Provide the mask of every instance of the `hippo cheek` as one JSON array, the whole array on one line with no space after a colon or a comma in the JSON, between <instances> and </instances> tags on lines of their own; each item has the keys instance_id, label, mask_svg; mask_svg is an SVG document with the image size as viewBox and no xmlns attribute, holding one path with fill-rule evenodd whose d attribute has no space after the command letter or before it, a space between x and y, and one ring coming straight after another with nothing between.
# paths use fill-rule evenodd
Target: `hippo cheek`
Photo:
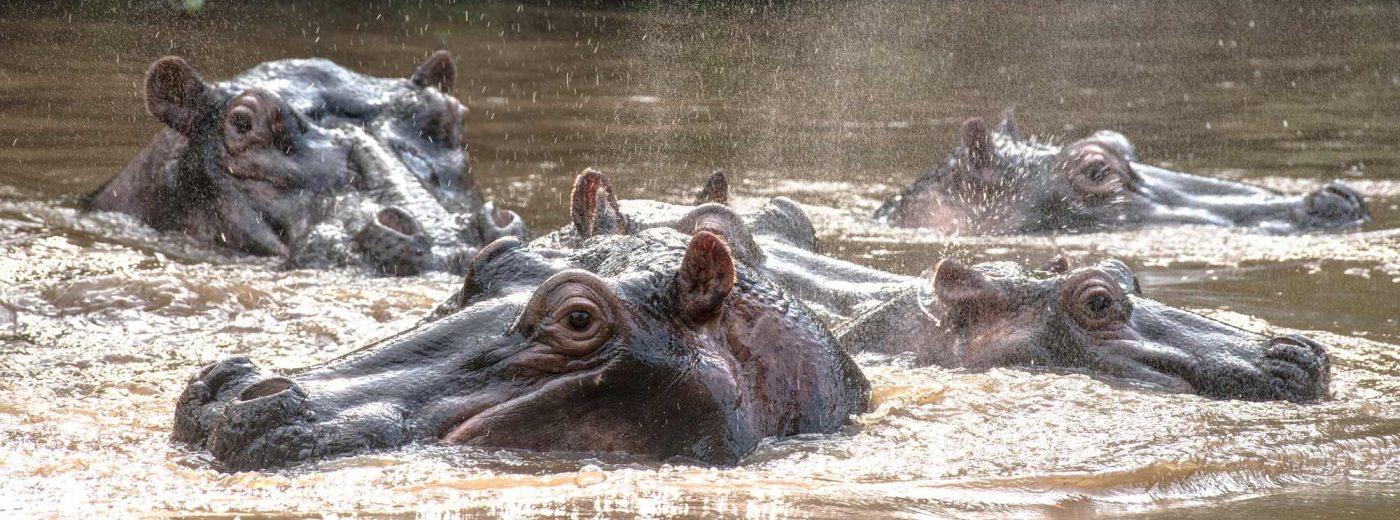
<instances>
[{"instance_id":1,"label":"hippo cheek","mask_svg":"<svg viewBox=\"0 0 1400 520\"><path fill-rule=\"evenodd\" d=\"M629 434L612 427L602 404L610 393L601 371L595 369L554 379L489 406L469 405L459 413L467 418L447 429L441 440L445 443L489 447L526 449L538 451L627 451L634 444ZM622 403L613 403L619 406L629 406ZM484 408L477 412L471 408Z\"/></svg>"},{"instance_id":2,"label":"hippo cheek","mask_svg":"<svg viewBox=\"0 0 1400 520\"><path fill-rule=\"evenodd\" d=\"M1176 348L1134 337L1098 341L1093 347L1096 363L1103 374L1111 378L1136 384L1142 384L1172 392L1197 393L1192 381L1197 379L1200 367L1194 357Z\"/></svg>"},{"instance_id":3,"label":"hippo cheek","mask_svg":"<svg viewBox=\"0 0 1400 520\"><path fill-rule=\"evenodd\" d=\"M534 390L483 410L449 429L442 437L443 443L485 447L524 449L536 451L577 451L621 453L659 458L681 455L718 463L732 463L743 454L731 446L729 432L717 408L689 397L704 394L703 384L679 382L676 378L620 377L615 365L612 370L577 374L551 381Z\"/></svg>"}]
</instances>

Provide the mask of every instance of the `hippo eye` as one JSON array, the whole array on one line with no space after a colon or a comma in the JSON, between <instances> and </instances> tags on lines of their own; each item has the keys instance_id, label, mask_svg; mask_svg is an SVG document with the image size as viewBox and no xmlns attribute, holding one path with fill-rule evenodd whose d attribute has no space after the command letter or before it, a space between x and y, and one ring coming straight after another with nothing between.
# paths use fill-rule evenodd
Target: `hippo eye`
<instances>
[{"instance_id":1,"label":"hippo eye","mask_svg":"<svg viewBox=\"0 0 1400 520\"><path fill-rule=\"evenodd\" d=\"M1085 171L1085 175L1092 182L1096 184L1101 184L1115 173L1105 164L1101 163L1094 163L1087 167Z\"/></svg>"},{"instance_id":2,"label":"hippo eye","mask_svg":"<svg viewBox=\"0 0 1400 520\"><path fill-rule=\"evenodd\" d=\"M245 105L239 105L230 110L227 117L229 125L239 134L246 134L252 130L254 114L253 109Z\"/></svg>"},{"instance_id":3,"label":"hippo eye","mask_svg":"<svg viewBox=\"0 0 1400 520\"><path fill-rule=\"evenodd\" d=\"M1086 303L1091 312L1096 313L1102 313L1108 310L1112 303L1112 299L1105 293L1100 292L1091 295L1088 299Z\"/></svg>"},{"instance_id":4,"label":"hippo eye","mask_svg":"<svg viewBox=\"0 0 1400 520\"><path fill-rule=\"evenodd\" d=\"M613 307L608 289L600 280L582 273L566 271L546 281L541 291L532 301L523 320L534 323L533 340L549 345L559 352L573 356L580 356L593 352L611 337L613 329Z\"/></svg>"},{"instance_id":5,"label":"hippo eye","mask_svg":"<svg viewBox=\"0 0 1400 520\"><path fill-rule=\"evenodd\" d=\"M1126 297L1116 282L1105 274L1092 270L1083 272L1066 280L1066 291L1062 297L1063 306L1066 312L1082 327L1087 330L1110 330L1118 328L1126 321L1131 310Z\"/></svg>"},{"instance_id":6,"label":"hippo eye","mask_svg":"<svg viewBox=\"0 0 1400 520\"><path fill-rule=\"evenodd\" d=\"M576 332L582 332L587 331L591 324L592 317L589 312L580 310L569 312L567 319L567 323L570 329Z\"/></svg>"}]
</instances>

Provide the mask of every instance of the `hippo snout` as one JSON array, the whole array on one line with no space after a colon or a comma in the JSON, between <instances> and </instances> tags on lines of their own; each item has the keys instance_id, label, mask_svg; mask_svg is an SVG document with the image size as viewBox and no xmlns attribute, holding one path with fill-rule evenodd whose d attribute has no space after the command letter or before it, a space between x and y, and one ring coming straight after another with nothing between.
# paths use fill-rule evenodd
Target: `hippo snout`
<instances>
[{"instance_id":1,"label":"hippo snout","mask_svg":"<svg viewBox=\"0 0 1400 520\"><path fill-rule=\"evenodd\" d=\"M1296 402L1311 401L1325 398L1330 379L1330 364L1325 348L1322 344L1301 335L1288 335L1273 338L1268 341L1263 351L1263 358L1260 364L1262 371L1270 377L1270 383L1279 398Z\"/></svg>"},{"instance_id":2,"label":"hippo snout","mask_svg":"<svg viewBox=\"0 0 1400 520\"><path fill-rule=\"evenodd\" d=\"M232 400L257 378L257 368L248 358L239 356L226 359L204 367L189 380L177 403L173 438L178 441L197 444L203 443L210 431L212 425L221 413L224 404Z\"/></svg>"},{"instance_id":3,"label":"hippo snout","mask_svg":"<svg viewBox=\"0 0 1400 520\"><path fill-rule=\"evenodd\" d=\"M1306 223L1315 228L1340 228L1357 226L1370 220L1370 215L1362 197L1356 190L1340 182L1333 182L1303 197Z\"/></svg>"},{"instance_id":4,"label":"hippo snout","mask_svg":"<svg viewBox=\"0 0 1400 520\"><path fill-rule=\"evenodd\" d=\"M265 377L247 357L234 357L207 366L190 379L177 404L173 437L177 441L205 447L228 469L236 471L309 458L317 452L318 444L312 430L315 415L308 405L308 393L297 383L285 377Z\"/></svg>"}]
</instances>

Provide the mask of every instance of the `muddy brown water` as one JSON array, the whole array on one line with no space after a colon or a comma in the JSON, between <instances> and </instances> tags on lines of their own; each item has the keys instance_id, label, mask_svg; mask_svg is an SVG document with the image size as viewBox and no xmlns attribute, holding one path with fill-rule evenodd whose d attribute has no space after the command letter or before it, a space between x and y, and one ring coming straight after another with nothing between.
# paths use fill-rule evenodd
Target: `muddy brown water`
<instances>
[{"instance_id":1,"label":"muddy brown water","mask_svg":"<svg viewBox=\"0 0 1400 520\"><path fill-rule=\"evenodd\" d=\"M1393 517L1400 508L1400 84L1400 10L1393 5L1299 6L1241 2L1162 6L1078 4L1030 10L974 4L840 3L617 11L472 3L429 8L228 7L219 2L192 17L147 5L0 8L0 515L300 516L326 512L372 516L570 515L933 516ZM860 358L874 384L875 407L840 434L771 443L736 468L708 468L605 456L418 447L331 460L280 471L226 474L212 470L205 455L169 443L170 411L185 378L200 364L241 353L277 369L309 364L408 327L457 284L448 275L386 280L348 271L288 271L151 232L121 217L78 215L75 200L114 173L158 128L141 107L138 87L146 64L165 53L186 56L210 79L222 79L264 60L318 55L375 75L406 75L430 48L455 52L476 174L489 196L518 211L540 232L565 223L570 178L586 165L611 173L625 196L683 202L713 167L732 172L740 206L787 194L811 210L828 253L911 275L946 256L1038 262L1060 250L1083 262L1116 255L1138 269L1147 295L1261 332L1303 331L1334 346L1333 399L1312 405L1225 402L1112 387L1080 376L1001 370L978 373L907 367L898 360ZM949 151L957 123L971 115L993 116L1010 103L1032 132L1069 139L1106 127L1130 135L1149 163L1301 193L1338 177L1368 196L1376 221L1361 231L1337 235L1269 236L1214 229L1162 229L1049 237L953 238L877 228L865 219L879 202Z\"/></svg>"}]
</instances>

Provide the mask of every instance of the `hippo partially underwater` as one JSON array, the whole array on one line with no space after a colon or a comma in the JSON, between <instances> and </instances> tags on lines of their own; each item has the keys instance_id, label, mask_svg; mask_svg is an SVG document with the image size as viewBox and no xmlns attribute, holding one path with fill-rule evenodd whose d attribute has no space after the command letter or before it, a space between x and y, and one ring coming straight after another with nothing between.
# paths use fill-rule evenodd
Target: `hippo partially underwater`
<instances>
[{"instance_id":1,"label":"hippo partially underwater","mask_svg":"<svg viewBox=\"0 0 1400 520\"><path fill-rule=\"evenodd\" d=\"M245 253L286 258L293 267L360 265L391 274L411 274L431 270L459 271L480 246L502 236L525 236L524 224L514 213L494 207L478 193L467 160L463 121L466 110L451 94L457 72L449 52L437 51L408 78L377 78L355 73L323 59L284 60L265 62L227 81L209 84L185 61L176 57L163 57L151 66L144 81L147 110L166 127L127 166L84 200L85 210L129 213L157 230L182 232Z\"/></svg>"},{"instance_id":2,"label":"hippo partially underwater","mask_svg":"<svg viewBox=\"0 0 1400 520\"><path fill-rule=\"evenodd\" d=\"M1135 148L1124 135L1106 130L1059 147L1022 136L1010 109L994 131L982 118L971 118L960 127L958 147L946 160L884 203L876 212L876 218L895 226L929 228L948 233L971 234L1013 234L1088 231L1159 225L1208 225L1250 228L1269 233L1289 233L1344 230L1359 227L1371 218L1358 192L1336 181L1304 196L1288 196L1245 184L1172 171L1142 163Z\"/></svg>"},{"instance_id":3,"label":"hippo partially underwater","mask_svg":"<svg viewBox=\"0 0 1400 520\"><path fill-rule=\"evenodd\" d=\"M470 264L456 308L401 334L318 366L282 375L264 373L245 357L231 358L206 367L190 380L175 410L174 439L207 448L228 471L266 468L310 459L418 443L440 443L546 451L607 452L725 464L736 463L766 438L833 432L868 407L869 386L858 367L803 304L733 257L722 238L704 231L689 235L665 228L596 238L572 251L531 249L514 238L502 238L482 250Z\"/></svg>"},{"instance_id":4,"label":"hippo partially underwater","mask_svg":"<svg viewBox=\"0 0 1400 520\"><path fill-rule=\"evenodd\" d=\"M1145 298L1131 269L1116 259L1073 270L1064 256L1031 271L1009 261L964 266L952 259L940 261L928 276L912 277L890 274L816 253L813 228L802 208L780 197L746 217L712 201L728 201L723 174L712 175L693 207L641 201L616 201L604 175L589 170L580 175L575 189L574 232L554 236L603 236L655 227L718 234L734 245L736 257L815 309L822 309L842 345L851 352L912 353L917 364L983 370L995 367L1018 367L1083 373L1111 381L1225 399L1308 401L1326 398L1331 369L1324 346L1300 335L1266 337Z\"/></svg>"}]
</instances>

